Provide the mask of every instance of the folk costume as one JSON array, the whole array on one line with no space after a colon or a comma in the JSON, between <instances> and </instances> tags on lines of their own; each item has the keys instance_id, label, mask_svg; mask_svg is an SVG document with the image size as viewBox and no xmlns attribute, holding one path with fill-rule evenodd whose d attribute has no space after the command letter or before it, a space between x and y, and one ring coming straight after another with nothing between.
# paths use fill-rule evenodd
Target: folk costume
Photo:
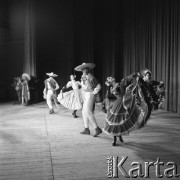
<instances>
[{"instance_id":1,"label":"folk costume","mask_svg":"<svg viewBox=\"0 0 180 180\"><path fill-rule=\"evenodd\" d=\"M107 112L105 126L103 130L106 133L114 137L114 140L112 144L114 147L116 144L116 137L119 137L120 142L123 142L122 135L127 134L131 131L135 129L137 125L139 120L143 119L146 117L146 113L140 109L137 103L136 96L139 78L135 75L136 76L130 76L121 80L121 81L115 88L116 99L113 104L108 110Z\"/></svg>"},{"instance_id":2,"label":"folk costume","mask_svg":"<svg viewBox=\"0 0 180 180\"><path fill-rule=\"evenodd\" d=\"M13 104L21 104L22 102L22 88L21 77L16 77L15 76L14 81L12 85L15 89L17 94L18 100L18 101Z\"/></svg>"},{"instance_id":3,"label":"folk costume","mask_svg":"<svg viewBox=\"0 0 180 180\"><path fill-rule=\"evenodd\" d=\"M44 99L46 99L47 104L50 110L49 113L50 114L54 113L52 102L52 100L54 101L58 109L57 95L56 92L59 88L59 85L58 84L53 77L57 77L59 75L57 75L52 72L50 73L45 73L50 77L44 81L45 87L43 92L44 96Z\"/></svg>"},{"instance_id":4,"label":"folk costume","mask_svg":"<svg viewBox=\"0 0 180 180\"><path fill-rule=\"evenodd\" d=\"M22 83L22 104L24 105L28 105L30 98L29 84L28 83L31 79L30 75L26 73L23 73L22 76L21 85Z\"/></svg>"},{"instance_id":5,"label":"folk costume","mask_svg":"<svg viewBox=\"0 0 180 180\"><path fill-rule=\"evenodd\" d=\"M83 73L82 77L81 78L81 85L82 87L84 100L83 105L82 114L84 122L85 130L80 133L83 134L90 134L89 125L89 121L90 121L95 129L95 132L94 137L97 137L102 131L99 127L96 120L94 115L95 97L99 92L101 90L101 86L97 80L89 71L89 70L94 68L95 66L95 64L91 63L83 63L83 64L76 67L75 70L78 71L82 71Z\"/></svg>"},{"instance_id":6,"label":"folk costume","mask_svg":"<svg viewBox=\"0 0 180 180\"><path fill-rule=\"evenodd\" d=\"M157 104L164 98L164 93L163 85L162 81L160 87L159 82L150 80L145 78L148 73L151 77L151 72L147 69L143 75L139 73L134 73L127 77L121 80L120 84L116 88L117 93L116 94L117 99L114 102L112 106L111 105L108 111L107 110L106 122L105 126L103 130L108 134L114 136L114 141L112 145L116 145L116 136L119 136L121 142L123 141L121 135L125 134L145 126L151 114L152 110L157 108ZM159 92L162 96L158 96ZM158 89L157 91L154 89Z\"/></svg>"},{"instance_id":7,"label":"folk costume","mask_svg":"<svg viewBox=\"0 0 180 180\"><path fill-rule=\"evenodd\" d=\"M146 117L147 118L142 118L142 120L139 120L139 124L138 124L137 128L141 128L145 126L150 117L152 111L160 108L164 102L165 98L165 91L164 82L162 81L158 82L158 81L151 80L151 78L152 74L150 70L146 69L145 69L141 71L139 81L138 88L139 86L139 92L137 97L137 101L138 99L140 103L140 108L144 108L144 104L148 105L147 106L148 111Z\"/></svg>"},{"instance_id":8,"label":"folk costume","mask_svg":"<svg viewBox=\"0 0 180 180\"><path fill-rule=\"evenodd\" d=\"M103 101L103 112L107 113L107 112L112 105L113 103L117 98L116 99L116 95L117 91L116 93L117 86L120 86L118 85L120 84L115 82L115 78L111 77L108 77L105 83L105 84L108 88L107 93L106 91L105 99Z\"/></svg>"},{"instance_id":9,"label":"folk costume","mask_svg":"<svg viewBox=\"0 0 180 180\"><path fill-rule=\"evenodd\" d=\"M73 75L70 76L71 80L71 82L70 80L64 88L63 86L63 88L58 96L58 100L62 105L68 109L73 110L72 116L73 114L74 118L77 118L76 111L82 109L83 99L82 94L80 89L81 85L81 83L80 82L75 80L75 76ZM73 90L71 90L67 92L62 92L66 89L70 87L72 87Z\"/></svg>"}]
</instances>

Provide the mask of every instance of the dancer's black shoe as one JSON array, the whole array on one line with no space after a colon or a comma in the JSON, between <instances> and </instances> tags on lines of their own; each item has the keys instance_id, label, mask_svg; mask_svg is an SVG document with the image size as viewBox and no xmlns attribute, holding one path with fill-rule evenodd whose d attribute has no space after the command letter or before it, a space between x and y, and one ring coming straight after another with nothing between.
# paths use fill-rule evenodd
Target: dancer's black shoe
<instances>
[{"instance_id":1,"label":"dancer's black shoe","mask_svg":"<svg viewBox=\"0 0 180 180\"><path fill-rule=\"evenodd\" d=\"M80 132L80 134L89 135L90 135L90 131L89 128L85 128L84 131Z\"/></svg>"},{"instance_id":2,"label":"dancer's black shoe","mask_svg":"<svg viewBox=\"0 0 180 180\"><path fill-rule=\"evenodd\" d=\"M97 137L98 135L102 133L102 132L101 128L98 127L94 130L96 130L94 136L92 137Z\"/></svg>"},{"instance_id":3,"label":"dancer's black shoe","mask_svg":"<svg viewBox=\"0 0 180 180\"><path fill-rule=\"evenodd\" d=\"M74 110L72 114L74 118L75 118L79 117L76 115L76 111L78 110L75 110L75 112Z\"/></svg>"},{"instance_id":4,"label":"dancer's black shoe","mask_svg":"<svg viewBox=\"0 0 180 180\"><path fill-rule=\"evenodd\" d=\"M114 141L112 142L112 146L116 146L116 142L117 138L118 137L114 136Z\"/></svg>"},{"instance_id":5,"label":"dancer's black shoe","mask_svg":"<svg viewBox=\"0 0 180 180\"><path fill-rule=\"evenodd\" d=\"M54 112L54 110L52 109L50 109L49 114L53 114Z\"/></svg>"},{"instance_id":6,"label":"dancer's black shoe","mask_svg":"<svg viewBox=\"0 0 180 180\"><path fill-rule=\"evenodd\" d=\"M119 141L123 143L124 142L122 136L119 136Z\"/></svg>"}]
</instances>

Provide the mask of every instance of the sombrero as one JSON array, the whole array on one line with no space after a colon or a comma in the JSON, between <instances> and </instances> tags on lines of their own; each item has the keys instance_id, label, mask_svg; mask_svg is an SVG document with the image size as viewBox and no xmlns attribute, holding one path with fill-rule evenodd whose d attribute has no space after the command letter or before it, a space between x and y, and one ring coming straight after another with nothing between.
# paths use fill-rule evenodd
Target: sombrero
<instances>
[{"instance_id":1,"label":"sombrero","mask_svg":"<svg viewBox=\"0 0 180 180\"><path fill-rule=\"evenodd\" d=\"M31 80L31 78L29 74L25 73L24 74L23 72L22 77L25 77L29 80Z\"/></svg>"},{"instance_id":2,"label":"sombrero","mask_svg":"<svg viewBox=\"0 0 180 180\"><path fill-rule=\"evenodd\" d=\"M91 63L84 63L80 65L75 68L76 71L82 71L82 69L86 68L93 69L95 66L95 64Z\"/></svg>"},{"instance_id":3,"label":"sombrero","mask_svg":"<svg viewBox=\"0 0 180 180\"><path fill-rule=\"evenodd\" d=\"M48 76L53 77L57 77L59 75L57 75L52 72L50 73L46 73Z\"/></svg>"}]
</instances>

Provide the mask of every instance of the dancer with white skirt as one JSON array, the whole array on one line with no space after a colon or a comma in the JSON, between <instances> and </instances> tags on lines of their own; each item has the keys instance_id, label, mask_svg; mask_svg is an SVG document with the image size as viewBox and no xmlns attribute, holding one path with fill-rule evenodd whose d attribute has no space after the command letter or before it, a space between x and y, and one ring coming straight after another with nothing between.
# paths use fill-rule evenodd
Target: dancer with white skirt
<instances>
[{"instance_id":1,"label":"dancer with white skirt","mask_svg":"<svg viewBox=\"0 0 180 180\"><path fill-rule=\"evenodd\" d=\"M77 110L83 109L82 108L83 101L82 94L80 89L81 85L80 82L75 80L76 75L71 75L70 78L70 80L64 88L63 86L63 88L58 96L58 100L62 105L68 109L73 110L72 116L73 114L74 118L75 118L79 117L76 115ZM62 92L66 89L70 87L72 87L73 90L67 91L69 92L64 92L64 93Z\"/></svg>"}]
</instances>

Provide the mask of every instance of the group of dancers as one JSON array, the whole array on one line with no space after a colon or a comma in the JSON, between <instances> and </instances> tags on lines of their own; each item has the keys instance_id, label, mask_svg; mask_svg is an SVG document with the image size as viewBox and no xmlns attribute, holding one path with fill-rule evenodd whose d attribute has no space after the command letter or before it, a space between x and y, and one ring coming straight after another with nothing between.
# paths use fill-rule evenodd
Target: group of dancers
<instances>
[{"instance_id":1,"label":"group of dancers","mask_svg":"<svg viewBox=\"0 0 180 180\"><path fill-rule=\"evenodd\" d=\"M76 111L82 109L82 115L84 123L84 130L79 133L86 135L90 135L89 122L94 126L95 132L93 136L96 137L104 131L106 133L114 137L113 146L117 145L115 144L118 136L121 143L123 140L122 135L129 134L130 132L145 126L150 116L152 111L161 107L165 99L165 87L163 81L158 82L152 80L152 74L150 70L144 69L143 71L134 73L125 78L123 78L120 82L116 82L115 78L111 77L108 77L105 83L108 88L105 98L102 103L102 111L106 113L105 118L105 125L103 129L100 128L94 115L95 105L96 99L99 95L101 89L101 85L97 79L90 72L91 69L94 69L95 64L91 63L83 63L75 68L75 71L82 71L81 81L76 81L76 75L70 75L70 80L67 85L63 87L57 96L57 90L60 88L57 82L54 78L58 76L52 72L50 73L45 73L50 77L44 81L45 87L43 92L49 109L49 113L52 114L54 113L52 102L53 100L58 108L59 103L65 107L73 111L72 115L77 119ZM70 87L73 89L69 91L66 90Z\"/></svg>"},{"instance_id":2,"label":"group of dancers","mask_svg":"<svg viewBox=\"0 0 180 180\"><path fill-rule=\"evenodd\" d=\"M31 97L31 93L30 92L35 89L37 88L37 83L38 79L33 76L26 73L24 73L19 77L14 77L14 81L12 85L16 91L18 97L18 101L13 104L21 104L26 106L29 105Z\"/></svg>"}]
</instances>

